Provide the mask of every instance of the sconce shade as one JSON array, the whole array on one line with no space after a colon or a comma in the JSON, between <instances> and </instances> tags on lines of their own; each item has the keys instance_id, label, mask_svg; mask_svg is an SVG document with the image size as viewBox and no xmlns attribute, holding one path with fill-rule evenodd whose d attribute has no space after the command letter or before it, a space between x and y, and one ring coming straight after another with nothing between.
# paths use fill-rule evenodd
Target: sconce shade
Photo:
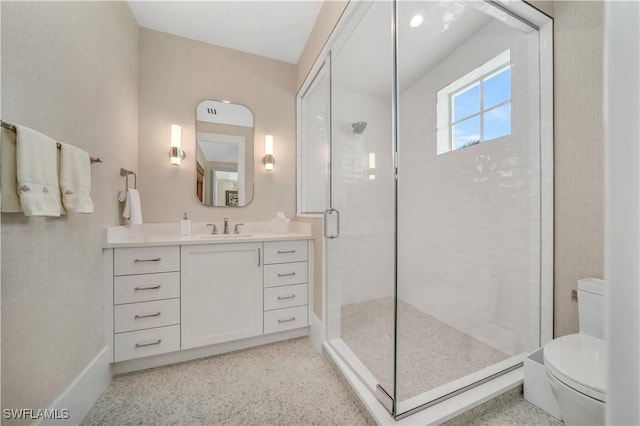
<instances>
[{"instance_id":1,"label":"sconce shade","mask_svg":"<svg viewBox=\"0 0 640 426\"><path fill-rule=\"evenodd\" d=\"M183 158L184 160L185 154L181 147L181 125L172 124L171 127L170 157L170 165L180 165Z\"/></svg>"},{"instance_id":2,"label":"sconce shade","mask_svg":"<svg viewBox=\"0 0 640 426\"><path fill-rule=\"evenodd\" d=\"M176 124L172 124L171 127L171 147L176 147L180 148L181 144L181 126Z\"/></svg>"},{"instance_id":3,"label":"sconce shade","mask_svg":"<svg viewBox=\"0 0 640 426\"><path fill-rule=\"evenodd\" d=\"M274 168L275 159L273 155L273 136L268 134L265 137L265 155L262 161L265 167L265 171L272 171Z\"/></svg>"},{"instance_id":4,"label":"sconce shade","mask_svg":"<svg viewBox=\"0 0 640 426\"><path fill-rule=\"evenodd\" d=\"M268 134L266 135L265 136L265 155L273 155L273 136Z\"/></svg>"}]
</instances>

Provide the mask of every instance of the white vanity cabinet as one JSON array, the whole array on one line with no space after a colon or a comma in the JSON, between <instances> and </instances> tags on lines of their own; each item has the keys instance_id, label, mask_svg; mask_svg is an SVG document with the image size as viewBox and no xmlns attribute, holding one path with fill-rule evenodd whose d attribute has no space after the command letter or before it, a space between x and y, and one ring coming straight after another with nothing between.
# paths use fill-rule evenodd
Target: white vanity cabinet
<instances>
[{"instance_id":1,"label":"white vanity cabinet","mask_svg":"<svg viewBox=\"0 0 640 426\"><path fill-rule=\"evenodd\" d=\"M186 349L256 336L263 334L263 288L262 243L235 243L227 244L192 245L181 247L181 275L182 349Z\"/></svg>"},{"instance_id":2,"label":"white vanity cabinet","mask_svg":"<svg viewBox=\"0 0 640 426\"><path fill-rule=\"evenodd\" d=\"M313 272L313 246L310 229L299 224L290 234L257 233L246 237L220 236L205 237L181 236L172 227L147 223L140 228L114 227L107 230L104 276L108 284L107 297L114 302L106 317L106 329L113 355L114 371L121 373L213 355L308 334L309 310Z\"/></svg>"},{"instance_id":3,"label":"white vanity cabinet","mask_svg":"<svg viewBox=\"0 0 640 426\"><path fill-rule=\"evenodd\" d=\"M264 329L265 334L303 327L308 325L308 277L309 273L307 241L281 241L264 243Z\"/></svg>"},{"instance_id":4,"label":"white vanity cabinet","mask_svg":"<svg viewBox=\"0 0 640 426\"><path fill-rule=\"evenodd\" d=\"M179 268L180 251L178 246L166 247L120 248L114 250L113 305L114 362L180 350L180 283Z\"/></svg>"}]
</instances>

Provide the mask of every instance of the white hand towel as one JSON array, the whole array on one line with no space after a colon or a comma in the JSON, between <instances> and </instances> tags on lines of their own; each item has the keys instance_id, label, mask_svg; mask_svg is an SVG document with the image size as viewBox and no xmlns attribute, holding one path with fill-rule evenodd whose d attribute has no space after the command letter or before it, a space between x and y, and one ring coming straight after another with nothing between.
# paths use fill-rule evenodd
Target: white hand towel
<instances>
[{"instance_id":1,"label":"white hand towel","mask_svg":"<svg viewBox=\"0 0 640 426\"><path fill-rule=\"evenodd\" d=\"M22 209L20 204L20 200L17 192L16 151L16 133L1 127L0 132L0 193L2 193L2 202L1 211L4 213L21 213Z\"/></svg>"},{"instance_id":2,"label":"white hand towel","mask_svg":"<svg viewBox=\"0 0 640 426\"><path fill-rule=\"evenodd\" d=\"M25 216L61 216L60 192L58 183L57 162L57 148L56 141L51 138L25 126L16 125L17 131L16 163L17 169L17 190Z\"/></svg>"},{"instance_id":3,"label":"white hand towel","mask_svg":"<svg viewBox=\"0 0 640 426\"><path fill-rule=\"evenodd\" d=\"M94 208L90 195L91 183L90 155L87 152L74 146L63 143L61 143L60 162L60 187L62 194L62 200L64 207L68 213L94 213Z\"/></svg>"},{"instance_id":4,"label":"white hand towel","mask_svg":"<svg viewBox=\"0 0 640 426\"><path fill-rule=\"evenodd\" d=\"M143 223L142 220L141 205L139 193L136 189L128 189L123 213L123 217L130 219L130 225L138 225Z\"/></svg>"}]
</instances>

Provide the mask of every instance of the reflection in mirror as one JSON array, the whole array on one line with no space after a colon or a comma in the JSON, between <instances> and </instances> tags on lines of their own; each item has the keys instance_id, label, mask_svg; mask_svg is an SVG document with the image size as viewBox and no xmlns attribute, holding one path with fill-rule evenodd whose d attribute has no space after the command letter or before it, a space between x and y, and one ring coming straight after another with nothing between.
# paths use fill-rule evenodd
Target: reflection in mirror
<instances>
[{"instance_id":1,"label":"reflection in mirror","mask_svg":"<svg viewBox=\"0 0 640 426\"><path fill-rule=\"evenodd\" d=\"M254 172L253 161L253 115L247 107L240 105L210 100L205 100L198 105L196 111L196 163L197 171L196 194L201 203L208 206L242 207L250 203L253 197L253 176Z\"/></svg>"}]
</instances>

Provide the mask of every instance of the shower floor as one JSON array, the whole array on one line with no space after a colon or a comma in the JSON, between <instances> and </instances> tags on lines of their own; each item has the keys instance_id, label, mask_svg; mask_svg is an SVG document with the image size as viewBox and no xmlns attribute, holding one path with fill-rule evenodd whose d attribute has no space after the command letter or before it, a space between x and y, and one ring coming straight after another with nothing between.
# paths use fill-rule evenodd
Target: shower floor
<instances>
[{"instance_id":1,"label":"shower floor","mask_svg":"<svg viewBox=\"0 0 640 426\"><path fill-rule=\"evenodd\" d=\"M398 328L398 348L397 372L398 376L397 401L403 401L508 358L507 354L448 325L404 302L399 301ZM393 357L394 299L389 297L341 306L341 336L343 340L386 390L392 390L393 376Z\"/></svg>"}]
</instances>

